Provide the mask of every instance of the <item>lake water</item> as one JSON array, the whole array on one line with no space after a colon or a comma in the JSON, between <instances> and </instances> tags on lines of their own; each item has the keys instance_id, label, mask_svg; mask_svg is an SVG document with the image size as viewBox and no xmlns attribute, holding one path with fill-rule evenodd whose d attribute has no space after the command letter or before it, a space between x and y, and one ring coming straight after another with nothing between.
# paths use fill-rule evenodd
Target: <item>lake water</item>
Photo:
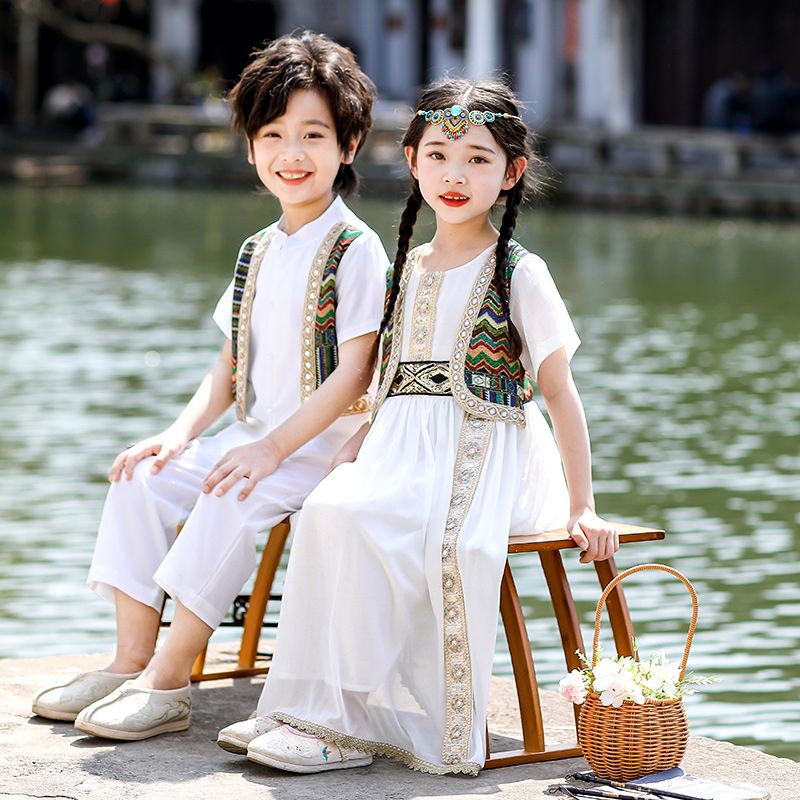
<instances>
[{"instance_id":1,"label":"lake water","mask_svg":"<svg viewBox=\"0 0 800 800\"><path fill-rule=\"evenodd\" d=\"M800 398L799 229L788 225L742 221L671 219L536 210L522 216L517 237L547 260L584 341L572 363L592 434L598 511L610 517L663 526L667 541L622 549L617 560L621 568L656 559L684 571L697 588L702 609L689 668L721 679L687 704L694 731L800 760ZM0 387L3 400L0 581L0 658L110 650L114 640L113 614L84 587L110 462L122 445L160 429L174 417L209 365L221 339L209 315L228 279L239 241L275 217L274 201L253 194L112 189L0 188ZM648 573L629 582L628 597L643 652L659 646L678 657L689 616L689 600L681 584L665 575ZM552 688L563 674L563 657L538 563L521 556L513 561L543 684ZM566 556L587 639L598 593L593 570ZM353 207L391 243L400 199L367 199ZM510 670L502 641L495 657L498 673Z\"/></svg>"}]
</instances>

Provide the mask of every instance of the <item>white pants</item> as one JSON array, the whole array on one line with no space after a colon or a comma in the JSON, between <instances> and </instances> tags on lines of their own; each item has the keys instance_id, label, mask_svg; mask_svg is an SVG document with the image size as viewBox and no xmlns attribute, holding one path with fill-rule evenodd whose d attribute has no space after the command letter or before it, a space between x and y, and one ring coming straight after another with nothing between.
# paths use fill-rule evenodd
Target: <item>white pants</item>
<instances>
[{"instance_id":1,"label":"white pants","mask_svg":"<svg viewBox=\"0 0 800 800\"><path fill-rule=\"evenodd\" d=\"M216 629L256 565L255 537L298 510L309 493L323 477L331 455L322 456L317 447L303 455L303 449L282 463L274 473L261 481L244 501L238 501L239 483L221 497L201 493L201 483L215 463L231 447L253 441L253 434L246 426L236 423L215 436L194 440L182 454L170 460L158 474L148 474L154 458L148 458L137 464L130 481L123 476L108 491L87 583L100 597L113 601L115 588L160 612L166 592L211 627ZM176 527L185 522L179 537Z\"/></svg>"}]
</instances>

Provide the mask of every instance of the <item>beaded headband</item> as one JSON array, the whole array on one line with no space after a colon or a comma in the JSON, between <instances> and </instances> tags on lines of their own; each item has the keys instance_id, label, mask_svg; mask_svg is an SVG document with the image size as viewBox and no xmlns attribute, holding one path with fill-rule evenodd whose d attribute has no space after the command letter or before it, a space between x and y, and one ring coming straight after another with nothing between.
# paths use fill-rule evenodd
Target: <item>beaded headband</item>
<instances>
[{"instance_id":1,"label":"beaded headband","mask_svg":"<svg viewBox=\"0 0 800 800\"><path fill-rule=\"evenodd\" d=\"M441 125L441 130L449 140L456 141L468 132L470 124L477 125L483 125L494 122L498 119L521 119L518 115L491 111L469 110L458 105L454 105L448 108L432 110L418 110L415 115L424 117L425 122L435 125Z\"/></svg>"}]
</instances>

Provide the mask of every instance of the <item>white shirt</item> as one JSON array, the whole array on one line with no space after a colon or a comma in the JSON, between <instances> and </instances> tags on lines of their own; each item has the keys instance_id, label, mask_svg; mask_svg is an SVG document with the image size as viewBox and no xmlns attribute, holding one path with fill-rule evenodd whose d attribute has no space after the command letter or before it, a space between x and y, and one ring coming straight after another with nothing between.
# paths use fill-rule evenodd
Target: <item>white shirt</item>
<instances>
[{"instance_id":1,"label":"white shirt","mask_svg":"<svg viewBox=\"0 0 800 800\"><path fill-rule=\"evenodd\" d=\"M569 361L581 343L568 312L544 260L534 253L528 253L516 266L512 275L510 299L510 316L522 340L521 362L534 381L538 379L539 368L546 358L561 347L565 348ZM435 303L434 326L430 359L436 361L450 361L460 326L464 308L469 299L475 279L494 248L494 243L469 262L442 272ZM415 312L414 303L422 276L414 269L409 281L405 304L401 361L409 358L411 334Z\"/></svg>"},{"instance_id":2,"label":"white shirt","mask_svg":"<svg viewBox=\"0 0 800 800\"><path fill-rule=\"evenodd\" d=\"M271 430L300 408L301 388L300 380L302 319L309 272L321 242L334 224L344 221L363 232L345 251L338 268L336 282L336 330L339 347L348 340L378 330L382 318L388 258L377 234L351 212L338 195L324 213L289 236L278 227L266 252L257 278L251 318L249 376L256 397L247 414ZM212 317L225 335L231 337L233 279L218 302ZM351 434L364 422L366 415L352 415L339 418L326 432L338 439Z\"/></svg>"}]
</instances>

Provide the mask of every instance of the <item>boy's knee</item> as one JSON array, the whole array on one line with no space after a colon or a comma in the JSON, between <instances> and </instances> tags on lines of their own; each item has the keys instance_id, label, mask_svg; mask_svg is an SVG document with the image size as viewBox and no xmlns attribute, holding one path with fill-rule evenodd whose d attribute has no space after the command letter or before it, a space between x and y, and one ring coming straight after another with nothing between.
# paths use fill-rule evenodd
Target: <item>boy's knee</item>
<instances>
[{"instance_id":1,"label":"boy's knee","mask_svg":"<svg viewBox=\"0 0 800 800\"><path fill-rule=\"evenodd\" d=\"M252 495L245 500L240 500L238 496L247 482L243 479L232 486L222 495L216 495L216 488L209 493L201 491L191 514L206 519L212 518L216 519L221 517L232 521L247 516L248 501L252 500Z\"/></svg>"},{"instance_id":2,"label":"boy's knee","mask_svg":"<svg viewBox=\"0 0 800 800\"><path fill-rule=\"evenodd\" d=\"M119 479L111 484L111 492L137 491L146 486L152 477L150 471L155 460L155 456L150 456L141 460L135 465L130 478L127 477L127 473L123 471Z\"/></svg>"}]
</instances>

